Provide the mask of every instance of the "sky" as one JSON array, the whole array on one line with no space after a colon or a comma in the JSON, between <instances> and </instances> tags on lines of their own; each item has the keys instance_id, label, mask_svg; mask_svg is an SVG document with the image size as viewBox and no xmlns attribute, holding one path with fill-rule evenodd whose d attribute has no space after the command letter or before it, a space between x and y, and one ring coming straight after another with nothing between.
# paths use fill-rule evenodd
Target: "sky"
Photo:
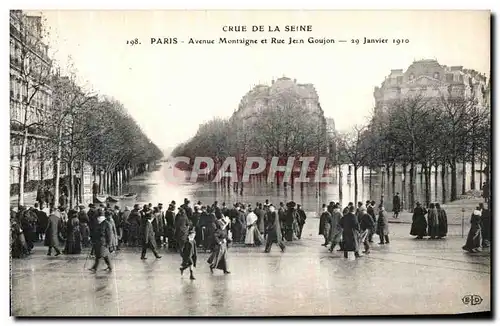
<instances>
[{"instance_id":1,"label":"sky","mask_svg":"<svg viewBox=\"0 0 500 326\"><path fill-rule=\"evenodd\" d=\"M303 83L314 84L326 117L333 117L337 130L346 130L354 125L366 122L374 105L373 91L393 69L406 69L414 60L435 59L447 66L459 65L490 75L490 35L489 12L481 11L186 11L42 11L50 32L48 41L53 57L64 71L70 61L80 79L79 83L100 94L110 96L122 102L150 139L162 149L170 149L187 140L195 134L199 124L216 117L228 117L237 109L242 97L257 84L271 84L272 80L285 76ZM287 45L279 44L260 44L249 46L238 44L188 45L189 38L199 39L240 38L260 39L274 37L287 39L291 36L297 38L322 38L345 39L348 43ZM409 39L409 43L400 45L388 44L350 44L351 39L365 38ZM264 25L266 32L223 32L223 26L246 26L250 30L252 25ZM285 25L312 25L312 32L288 33L283 31ZM178 38L179 44L150 44L150 38L174 38ZM128 45L127 40L140 39L141 45ZM267 32L269 27L279 26L282 32Z\"/></svg>"}]
</instances>

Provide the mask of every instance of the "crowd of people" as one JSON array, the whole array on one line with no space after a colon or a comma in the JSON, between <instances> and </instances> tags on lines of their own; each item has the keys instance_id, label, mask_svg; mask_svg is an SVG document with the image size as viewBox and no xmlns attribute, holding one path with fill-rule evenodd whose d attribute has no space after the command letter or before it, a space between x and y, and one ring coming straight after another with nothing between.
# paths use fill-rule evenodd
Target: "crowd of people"
<instances>
[{"instance_id":1,"label":"crowd of people","mask_svg":"<svg viewBox=\"0 0 500 326\"><path fill-rule=\"evenodd\" d=\"M147 251L151 250L157 259L161 258L157 248L163 248L180 253L182 257L181 275L186 269L190 269L190 278L194 280L193 269L196 265L198 249L211 252L208 262L211 271L218 269L230 274L227 264L227 245L231 243L252 246L265 246L265 252L269 253L274 242L284 252L286 248L285 243L301 239L303 228L307 218L303 208L292 201L285 204L281 202L277 208L267 200L263 203L256 203L255 208L250 204L236 203L231 207L215 202L211 205L205 205L198 201L193 207L188 199L184 199L184 203L177 208L175 200L171 202L165 212L161 203L154 207L151 203L141 207L138 203L131 209L125 206L122 211L119 206L89 204L88 209L81 205L71 210L63 206L47 209L43 202L28 209L21 206L17 212L11 209L11 253L13 258L21 258L30 254L36 242L43 241L48 250L47 255L80 254L83 248L91 248L90 253L96 260L90 271L96 272L100 258L104 259L109 271L113 270L108 255L124 247L142 247L141 259L147 259ZM377 205L375 201L369 200L365 204L358 202L356 207L352 202L344 208L338 203L323 204L319 224L319 234L325 239L323 244L332 253L337 245L347 259L349 252L354 252L354 257L361 257L360 250L369 255L374 235L378 235L381 245L390 244L388 215L382 203ZM413 212L410 234L419 238L440 239L447 236L448 224L446 211L437 203L431 203L427 209L417 202ZM471 227L464 250L475 252L490 245L490 213L481 203L471 216ZM397 218L401 205L397 193L393 201L393 217Z\"/></svg>"},{"instance_id":2,"label":"crowd of people","mask_svg":"<svg viewBox=\"0 0 500 326\"><path fill-rule=\"evenodd\" d=\"M330 245L329 251L332 252L338 244L339 246L338 251L344 251L344 258L348 258L348 253L353 251L356 258L362 257L359 252L362 245L364 248L363 254L370 254L370 245L373 241L373 236L376 234L380 237L380 245L389 244L389 230L388 215L383 204L376 205L376 201L368 200L365 204L358 202L356 207L351 201L346 207L342 209L340 203L330 202L330 205L323 204L323 211L320 217L319 232L324 238L323 246L327 247Z\"/></svg>"},{"instance_id":3,"label":"crowd of people","mask_svg":"<svg viewBox=\"0 0 500 326\"><path fill-rule=\"evenodd\" d=\"M104 259L109 271L113 270L108 255L124 247L142 247L141 259L146 259L147 251L151 250L157 259L161 258L157 250L160 246L180 253L182 257L181 273L186 269L191 269L190 277L194 279L192 267L196 266L196 254L198 248L211 252L208 262L211 270L220 269L225 273L229 273L227 265L227 243L236 243L252 246L265 245L265 251L270 252L273 243L277 243L281 250L285 251L285 241L292 241L300 239L307 216L301 206L293 202L279 204L277 210L267 199L265 203L257 203L253 208L251 204L235 203L230 209L224 202L220 206L217 201L210 205L204 205L200 202L192 206L188 199L184 199L184 203L177 208L175 201L171 202L165 212L161 203L154 207L151 203L142 207L136 203L131 211L128 206L121 210L118 206L90 204L87 210L81 205L74 209L69 209L64 206L47 208L37 203L32 208L20 207L17 212L11 209L11 252L13 258L21 258L30 254L36 242L43 241L48 248L47 255L80 254L83 248L91 247L90 255L96 258L91 270L96 272L100 258ZM63 242L64 248L60 249Z\"/></svg>"}]
</instances>

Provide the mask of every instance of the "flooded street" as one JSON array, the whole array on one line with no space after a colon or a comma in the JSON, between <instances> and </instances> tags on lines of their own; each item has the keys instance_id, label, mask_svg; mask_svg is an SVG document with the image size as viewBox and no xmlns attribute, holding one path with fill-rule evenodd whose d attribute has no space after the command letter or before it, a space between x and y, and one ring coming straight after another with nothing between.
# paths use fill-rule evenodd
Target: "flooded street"
<instances>
[{"instance_id":1,"label":"flooded street","mask_svg":"<svg viewBox=\"0 0 500 326\"><path fill-rule=\"evenodd\" d=\"M280 202L294 201L302 205L306 211L318 213L323 203L327 204L331 201L339 201L344 207L349 202L354 202L354 176L349 174L349 166L343 166L341 182L342 186L342 198L339 194L339 178L337 174L333 174L331 183L319 185L315 183L303 184L297 184L293 187L267 183L265 179L251 179L250 183L244 184L243 195L230 189L222 188L220 184L209 182L200 182L192 183L187 180L183 182L175 182L169 177L170 169L169 163L165 163L156 171L150 172L136 178L129 184L124 186L123 193L132 192L138 194L137 201L141 203L151 203L155 205L160 202L166 204L174 199L179 206L184 198L190 198L193 203L199 200L206 204L212 204L216 199L221 205L223 201L229 206L236 202L245 202L253 205L257 202L263 202L267 199L276 206ZM406 209L408 190L403 191L401 173L396 174L394 189L392 187L392 181L388 180L386 174L379 173L370 175L367 168L364 179L360 168L358 174L358 201L375 200L379 204L383 188L385 206L387 211L392 211L392 196L399 191ZM431 180L431 200L437 202L443 202L440 173L438 172L437 185L433 174ZM416 200L423 202L425 194L423 181L418 174L416 181ZM480 173L476 173L476 188L479 187ZM189 174L176 170L175 175L187 175ZM459 178L457 188L461 190L461 178ZM466 184L470 184L470 175L467 175ZM445 182L449 195L449 185L451 181ZM126 203L130 205L134 203Z\"/></svg>"},{"instance_id":2,"label":"flooded street","mask_svg":"<svg viewBox=\"0 0 500 326\"><path fill-rule=\"evenodd\" d=\"M371 254L354 261L344 259L340 252L329 253L321 244L323 240L317 235L319 221L315 216L318 199L312 189L306 188L302 196L294 199L305 206L308 215L302 240L289 243L284 254L275 245L269 254L264 253L264 247L249 248L238 245L230 247L228 261L231 274L225 276L218 270L212 276L206 262L209 253L199 252L194 282L179 273L181 259L178 254L161 250L162 260L155 260L151 253L146 261L140 260L140 249L126 248L113 256L114 271L110 274L100 270L96 275L88 273L91 262L86 260L89 250L75 256L46 257L46 248L37 245L34 254L26 259L12 260L12 313L17 316L269 316L277 315L446 314L490 310L490 253L470 255L460 249L464 242L458 226L450 225L448 239L415 241L409 235L409 224L390 224L391 244L378 246L375 235ZM179 204L185 197L208 204L214 201L231 203L237 200L254 203L268 198L274 203L286 200L273 188L246 188L242 197L230 192L215 192L212 184L167 183L164 168L132 181L126 191L138 192L138 202L167 203L174 199ZM462 298L469 293L479 295L484 301L479 305L464 305ZM321 201L337 200L330 197Z\"/></svg>"}]
</instances>

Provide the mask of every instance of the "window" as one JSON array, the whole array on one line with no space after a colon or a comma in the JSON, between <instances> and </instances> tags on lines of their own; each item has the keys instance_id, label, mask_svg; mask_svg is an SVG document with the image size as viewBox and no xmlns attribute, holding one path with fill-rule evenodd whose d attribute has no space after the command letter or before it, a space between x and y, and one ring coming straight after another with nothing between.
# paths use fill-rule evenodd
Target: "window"
<instances>
[{"instance_id":1,"label":"window","mask_svg":"<svg viewBox=\"0 0 500 326\"><path fill-rule=\"evenodd\" d=\"M434 78L436 79L440 79L440 75L439 72L435 72L434 74Z\"/></svg>"},{"instance_id":2,"label":"window","mask_svg":"<svg viewBox=\"0 0 500 326\"><path fill-rule=\"evenodd\" d=\"M409 80L413 80L415 77L415 76L412 72L409 76Z\"/></svg>"},{"instance_id":3,"label":"window","mask_svg":"<svg viewBox=\"0 0 500 326\"><path fill-rule=\"evenodd\" d=\"M402 84L403 80L403 77L402 76L398 76L397 79L397 84Z\"/></svg>"}]
</instances>

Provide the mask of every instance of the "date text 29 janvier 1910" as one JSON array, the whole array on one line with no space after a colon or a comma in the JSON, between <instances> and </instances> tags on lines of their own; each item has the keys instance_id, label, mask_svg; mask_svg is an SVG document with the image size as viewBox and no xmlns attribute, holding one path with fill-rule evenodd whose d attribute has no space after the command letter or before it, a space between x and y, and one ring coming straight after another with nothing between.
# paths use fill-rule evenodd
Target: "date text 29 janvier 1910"
<instances>
[{"instance_id":1,"label":"date text 29 janvier 1910","mask_svg":"<svg viewBox=\"0 0 500 326\"><path fill-rule=\"evenodd\" d=\"M255 25L250 26L242 25L224 25L221 30L226 33L236 32L271 32L269 33L278 32L310 32L314 31L312 25L286 25L281 27L277 25L273 26ZM384 44L393 43L397 45L406 43L410 43L408 39L392 39L392 43L388 38L377 37L379 38L368 37L364 37L361 39L350 39L350 43L357 45L362 44ZM170 38L162 40L162 38L151 38L151 44L177 44L178 42L177 38ZM279 39L273 38L270 43L292 44L305 43L303 39L295 39L290 36L288 42L285 43L285 39ZM308 39L308 43L336 43L334 39L316 39L312 37ZM215 44L215 40L192 40L191 38L189 43L211 44ZM348 42L346 39L340 42Z\"/></svg>"}]
</instances>

